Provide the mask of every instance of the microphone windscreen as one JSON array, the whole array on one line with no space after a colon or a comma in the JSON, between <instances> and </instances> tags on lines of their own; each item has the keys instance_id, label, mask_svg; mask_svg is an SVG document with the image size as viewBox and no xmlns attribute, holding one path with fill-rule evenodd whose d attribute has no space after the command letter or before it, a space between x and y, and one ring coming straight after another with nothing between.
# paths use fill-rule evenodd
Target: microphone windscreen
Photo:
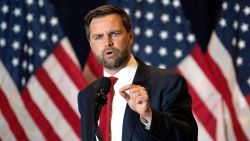
<instances>
[{"instance_id":1,"label":"microphone windscreen","mask_svg":"<svg viewBox=\"0 0 250 141\"><path fill-rule=\"evenodd\" d=\"M103 77L99 79L99 85L98 83L99 89L100 91L107 92L110 90L111 82L111 80L107 77Z\"/></svg>"}]
</instances>

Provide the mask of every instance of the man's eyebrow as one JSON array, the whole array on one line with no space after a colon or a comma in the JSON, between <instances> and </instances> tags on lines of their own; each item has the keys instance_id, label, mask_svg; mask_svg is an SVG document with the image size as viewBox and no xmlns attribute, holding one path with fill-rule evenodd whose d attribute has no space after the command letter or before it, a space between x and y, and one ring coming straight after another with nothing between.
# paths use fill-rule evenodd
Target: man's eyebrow
<instances>
[{"instance_id":1,"label":"man's eyebrow","mask_svg":"<svg viewBox=\"0 0 250 141\"><path fill-rule=\"evenodd\" d=\"M102 33L94 33L96 34L92 34L92 37L98 36L102 36L104 34Z\"/></svg>"}]
</instances>

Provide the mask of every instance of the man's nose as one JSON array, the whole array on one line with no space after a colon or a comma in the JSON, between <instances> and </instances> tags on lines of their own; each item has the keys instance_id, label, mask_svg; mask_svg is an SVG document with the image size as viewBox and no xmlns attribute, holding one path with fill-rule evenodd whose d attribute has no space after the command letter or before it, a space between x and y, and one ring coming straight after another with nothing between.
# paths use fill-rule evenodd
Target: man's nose
<instances>
[{"instance_id":1,"label":"man's nose","mask_svg":"<svg viewBox=\"0 0 250 141\"><path fill-rule=\"evenodd\" d=\"M113 42L112 38L108 36L105 38L105 45L108 46L113 46L114 43Z\"/></svg>"}]
</instances>

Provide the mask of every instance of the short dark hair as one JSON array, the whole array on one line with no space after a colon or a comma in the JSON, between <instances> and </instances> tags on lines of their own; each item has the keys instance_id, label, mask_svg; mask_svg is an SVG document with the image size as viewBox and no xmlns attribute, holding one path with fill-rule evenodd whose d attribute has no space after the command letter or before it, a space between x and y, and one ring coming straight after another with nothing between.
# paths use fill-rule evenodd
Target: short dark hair
<instances>
[{"instance_id":1,"label":"short dark hair","mask_svg":"<svg viewBox=\"0 0 250 141\"><path fill-rule=\"evenodd\" d=\"M90 31L89 26L93 18L101 17L113 14L117 14L121 17L122 21L123 24L127 32L130 32L132 27L130 18L126 12L121 8L117 6L111 5L102 5L104 6L96 7L98 8L92 10L88 12L84 19L85 21L85 28L86 34L88 41L90 38Z\"/></svg>"}]
</instances>

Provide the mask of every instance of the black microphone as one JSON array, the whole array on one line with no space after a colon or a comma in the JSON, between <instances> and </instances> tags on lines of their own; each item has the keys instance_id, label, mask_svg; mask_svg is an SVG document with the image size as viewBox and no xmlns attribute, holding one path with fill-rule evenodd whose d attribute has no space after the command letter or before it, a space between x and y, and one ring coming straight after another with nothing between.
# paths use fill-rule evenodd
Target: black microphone
<instances>
[{"instance_id":1,"label":"black microphone","mask_svg":"<svg viewBox=\"0 0 250 141\"><path fill-rule=\"evenodd\" d=\"M101 135L100 130L98 126L98 120L102 109L102 105L103 107L107 102L107 95L110 89L111 84L111 80L107 77L101 77L103 78L99 79L97 83L98 83L98 89L95 100L95 116L94 114L95 122L95 127L96 127L95 129L96 135L99 141L103 141L103 139Z\"/></svg>"},{"instance_id":2,"label":"black microphone","mask_svg":"<svg viewBox=\"0 0 250 141\"><path fill-rule=\"evenodd\" d=\"M111 80L107 77L101 77L103 78L99 79L98 84L98 90L95 101L96 103L96 105L100 105L102 106L106 104L107 102L107 95L110 89L111 84Z\"/></svg>"}]
</instances>

